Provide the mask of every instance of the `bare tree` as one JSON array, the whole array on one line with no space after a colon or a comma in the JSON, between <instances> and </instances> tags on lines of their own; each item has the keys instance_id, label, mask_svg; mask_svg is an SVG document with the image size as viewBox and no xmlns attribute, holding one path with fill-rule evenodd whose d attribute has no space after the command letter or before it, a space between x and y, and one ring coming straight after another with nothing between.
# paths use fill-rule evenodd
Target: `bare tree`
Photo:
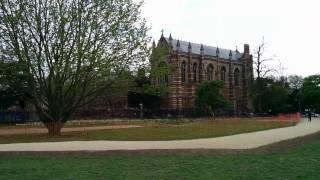
<instances>
[{"instance_id":1,"label":"bare tree","mask_svg":"<svg viewBox=\"0 0 320 180\"><path fill-rule=\"evenodd\" d=\"M259 81L259 79L267 77L269 74L276 71L274 68L270 67L271 66L267 63L274 60L274 58L272 57L265 58L264 55L266 47L266 44L263 38L261 42L255 50L253 55L254 59L254 63L253 61L254 66L254 70L256 74L256 77Z\"/></svg>"},{"instance_id":2,"label":"bare tree","mask_svg":"<svg viewBox=\"0 0 320 180\"><path fill-rule=\"evenodd\" d=\"M0 0L0 43L6 48L1 52L24 66L23 72L27 77L28 85L31 91L32 99L42 122L47 126L50 135L59 135L64 124L72 115L77 108L86 104L94 99L109 86L113 83L113 79L125 69L128 69L147 57L148 53L147 46L149 39L146 34L148 29L145 24L145 20L140 15L140 8L143 3L136 3L131 0L121 0L117 1L107 0Z\"/></svg>"},{"instance_id":3,"label":"bare tree","mask_svg":"<svg viewBox=\"0 0 320 180\"><path fill-rule=\"evenodd\" d=\"M263 37L262 41L254 51L253 57L254 59L253 64L256 77L252 91L252 94L256 105L255 110L258 112L262 112L262 101L263 97L262 93L265 88L266 83L263 82L267 79L265 78L269 76L273 73L277 71L271 66L269 62L273 61L275 59L272 57L265 57L266 44Z\"/></svg>"},{"instance_id":4,"label":"bare tree","mask_svg":"<svg viewBox=\"0 0 320 180\"><path fill-rule=\"evenodd\" d=\"M291 75L288 77L288 81L290 88L291 88L295 90L298 90L302 87L303 83L303 77L298 75Z\"/></svg>"}]
</instances>

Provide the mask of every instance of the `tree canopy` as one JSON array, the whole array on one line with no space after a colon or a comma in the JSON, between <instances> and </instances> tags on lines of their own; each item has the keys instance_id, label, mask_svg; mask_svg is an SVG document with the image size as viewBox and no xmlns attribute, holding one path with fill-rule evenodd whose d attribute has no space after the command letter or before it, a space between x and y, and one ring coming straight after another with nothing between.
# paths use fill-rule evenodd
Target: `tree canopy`
<instances>
[{"instance_id":1,"label":"tree canopy","mask_svg":"<svg viewBox=\"0 0 320 180\"><path fill-rule=\"evenodd\" d=\"M84 1L74 0L0 0L0 36L1 52L8 61L16 61L23 65L23 74L27 77L27 81L34 104L42 121L47 125L62 126L72 115L77 108L91 101L112 84L115 77L123 71L134 67L147 58L148 52L147 44L149 40L145 21L140 14L141 3L137 3L132 0L121 0L117 1L107 0L88 0ZM60 134L60 128L52 128L57 130ZM49 128L49 133L54 133Z\"/></svg>"},{"instance_id":2,"label":"tree canopy","mask_svg":"<svg viewBox=\"0 0 320 180\"><path fill-rule=\"evenodd\" d=\"M0 110L5 110L11 106L16 104L17 103L19 104L21 108L24 108L25 104L25 103L30 96L28 92L28 87L26 81L26 79L22 72L22 67L16 62L8 62L1 60L0 61Z\"/></svg>"},{"instance_id":3,"label":"tree canopy","mask_svg":"<svg viewBox=\"0 0 320 180\"><path fill-rule=\"evenodd\" d=\"M172 74L173 70L173 66L167 63L168 50L164 48L156 47L154 46L152 52L149 59L149 63L145 66L140 67L140 69L138 69L136 80L137 88L134 89L134 91L151 95L161 96L165 96L169 93L170 87L169 89L170 78Z\"/></svg>"},{"instance_id":4,"label":"tree canopy","mask_svg":"<svg viewBox=\"0 0 320 180\"><path fill-rule=\"evenodd\" d=\"M221 109L227 108L230 104L230 102L221 94L221 90L223 87L224 82L222 81L204 81L197 90L196 95L195 105L198 110L201 113L214 113L216 110Z\"/></svg>"},{"instance_id":5,"label":"tree canopy","mask_svg":"<svg viewBox=\"0 0 320 180\"><path fill-rule=\"evenodd\" d=\"M261 78L260 81L256 81L253 87L254 89L253 92L253 102L255 109L257 113L277 113L287 111L287 104L289 92L289 87L286 81L284 80L278 80L270 78ZM262 87L264 88L255 88L256 86Z\"/></svg>"},{"instance_id":6,"label":"tree canopy","mask_svg":"<svg viewBox=\"0 0 320 180\"><path fill-rule=\"evenodd\" d=\"M317 111L318 112L320 112L320 75L311 75L313 76L306 77L303 82L302 88L301 89L301 93L302 99L304 103L307 107Z\"/></svg>"}]
</instances>

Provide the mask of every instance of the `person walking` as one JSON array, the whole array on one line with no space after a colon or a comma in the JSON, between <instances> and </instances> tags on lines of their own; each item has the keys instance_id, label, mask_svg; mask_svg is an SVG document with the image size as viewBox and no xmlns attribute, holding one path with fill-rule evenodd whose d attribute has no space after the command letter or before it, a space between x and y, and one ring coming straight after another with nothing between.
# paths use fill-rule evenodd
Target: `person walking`
<instances>
[{"instance_id":1,"label":"person walking","mask_svg":"<svg viewBox=\"0 0 320 180\"><path fill-rule=\"evenodd\" d=\"M308 122L311 122L311 118L313 117L311 117L312 115L310 110L308 113Z\"/></svg>"}]
</instances>

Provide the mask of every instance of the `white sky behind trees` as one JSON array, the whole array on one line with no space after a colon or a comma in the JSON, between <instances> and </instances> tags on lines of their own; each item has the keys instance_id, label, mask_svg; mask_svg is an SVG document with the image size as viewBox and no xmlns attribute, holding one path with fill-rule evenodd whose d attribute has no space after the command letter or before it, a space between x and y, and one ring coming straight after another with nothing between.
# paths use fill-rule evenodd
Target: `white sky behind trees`
<instances>
[{"instance_id":1,"label":"white sky behind trees","mask_svg":"<svg viewBox=\"0 0 320 180\"><path fill-rule=\"evenodd\" d=\"M295 74L305 76L320 73L320 0L144 0L144 4L142 8L142 15L146 18L147 22L151 27L150 34L156 41L160 38L162 28L166 37L171 33L173 38L183 40L234 50L237 46L241 53L243 50L243 44L248 43L252 52L261 41L263 37L267 45L266 57L276 56L274 64L277 64L279 59L284 69L283 75L288 75Z\"/></svg>"}]
</instances>

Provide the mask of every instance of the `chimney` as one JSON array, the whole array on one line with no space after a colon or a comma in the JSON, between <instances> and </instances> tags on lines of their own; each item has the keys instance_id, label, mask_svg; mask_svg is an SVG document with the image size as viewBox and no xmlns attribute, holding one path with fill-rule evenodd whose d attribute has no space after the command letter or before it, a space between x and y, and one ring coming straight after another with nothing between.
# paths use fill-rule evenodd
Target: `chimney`
<instances>
[{"instance_id":1,"label":"chimney","mask_svg":"<svg viewBox=\"0 0 320 180\"><path fill-rule=\"evenodd\" d=\"M248 44L244 44L244 54L250 54L250 48Z\"/></svg>"}]
</instances>

